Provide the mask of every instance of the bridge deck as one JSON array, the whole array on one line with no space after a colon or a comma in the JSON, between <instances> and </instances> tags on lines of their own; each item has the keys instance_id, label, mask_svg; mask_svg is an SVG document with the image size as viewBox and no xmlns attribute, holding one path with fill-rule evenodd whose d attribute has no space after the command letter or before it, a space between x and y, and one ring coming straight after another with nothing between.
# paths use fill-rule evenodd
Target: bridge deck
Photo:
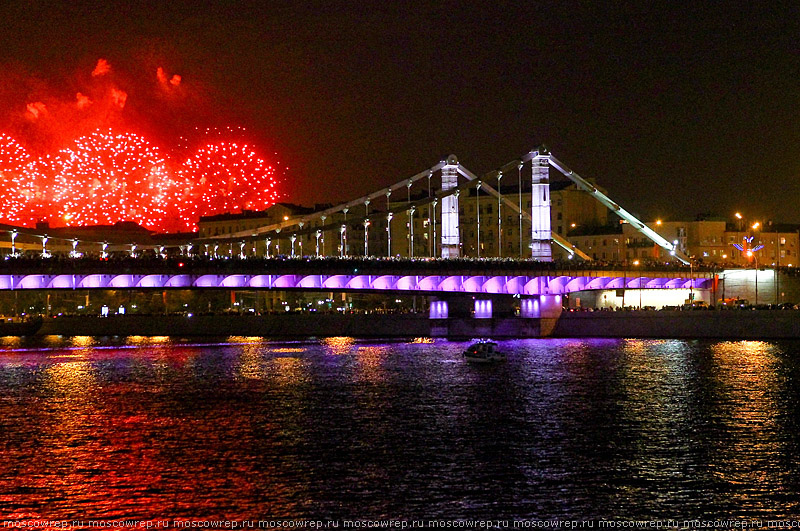
<instances>
[{"instance_id":1,"label":"bridge deck","mask_svg":"<svg viewBox=\"0 0 800 531\"><path fill-rule=\"evenodd\" d=\"M610 267L606 269L565 268L567 264L504 260L386 260L320 259L246 259L242 260L150 259L131 258L107 261L86 259L8 260L0 263L0 290L55 289L289 289L332 291L391 291L429 293L433 294L447 292L528 295L555 294L586 290L627 289L709 289L713 281L713 271L692 271L682 267L659 269Z\"/></svg>"}]
</instances>

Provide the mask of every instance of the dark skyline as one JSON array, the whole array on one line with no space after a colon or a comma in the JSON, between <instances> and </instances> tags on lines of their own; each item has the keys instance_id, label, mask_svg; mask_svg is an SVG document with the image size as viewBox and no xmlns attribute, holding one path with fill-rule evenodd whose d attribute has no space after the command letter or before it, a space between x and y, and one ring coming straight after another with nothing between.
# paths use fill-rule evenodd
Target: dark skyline
<instances>
[{"instance_id":1,"label":"dark skyline","mask_svg":"<svg viewBox=\"0 0 800 531\"><path fill-rule=\"evenodd\" d=\"M203 97L192 111L210 124L246 125L264 151L276 151L290 169L285 187L288 200L299 203L328 202L353 198L421 171L452 153L477 174L489 171L543 143L580 175L596 179L620 205L647 218L690 219L701 212L730 217L737 210L754 219L799 222L800 130L796 123L800 73L800 17L795 9L776 4L700 3L676 6L596 7L578 3L490 2L321 3L277 2L62 3L9 1L0 6L0 62L8 74L0 84L3 111L19 94L20 73L45 82L66 78L102 57L133 72L157 63L182 76L187 87L196 87ZM176 130L181 118L167 113L163 121L175 120Z\"/></svg>"}]
</instances>

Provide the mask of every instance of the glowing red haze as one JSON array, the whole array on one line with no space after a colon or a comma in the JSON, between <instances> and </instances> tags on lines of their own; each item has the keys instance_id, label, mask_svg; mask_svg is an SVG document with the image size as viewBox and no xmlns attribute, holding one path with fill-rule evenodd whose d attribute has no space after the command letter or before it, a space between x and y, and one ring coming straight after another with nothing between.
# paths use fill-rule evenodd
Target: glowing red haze
<instances>
[{"instance_id":1,"label":"glowing red haze","mask_svg":"<svg viewBox=\"0 0 800 531\"><path fill-rule=\"evenodd\" d=\"M219 138L201 144L192 151L183 150L167 151L149 142L145 137L127 130L123 114L129 94L108 80L111 65L101 58L92 72L93 85L85 93L78 92L70 103L33 101L21 106L21 112L29 126L58 127L61 135L66 123L79 132L89 120L98 127L88 134L74 135L65 146L34 156L9 134L0 133L0 222L29 227L42 219L54 226L79 226L134 221L152 230L163 231L195 230L198 217L246 209L258 210L268 207L278 199L276 167L265 161L249 142ZM184 90L181 75L169 75L159 67L153 79L161 91Z\"/></svg>"}]
</instances>

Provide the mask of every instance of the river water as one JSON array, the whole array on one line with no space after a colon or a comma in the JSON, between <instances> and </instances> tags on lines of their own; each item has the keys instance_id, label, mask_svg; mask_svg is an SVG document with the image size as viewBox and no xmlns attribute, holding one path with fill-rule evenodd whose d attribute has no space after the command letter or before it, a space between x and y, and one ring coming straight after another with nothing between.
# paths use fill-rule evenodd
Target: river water
<instances>
[{"instance_id":1,"label":"river water","mask_svg":"<svg viewBox=\"0 0 800 531\"><path fill-rule=\"evenodd\" d=\"M466 342L361 342L348 338L280 344L255 338L227 338L215 344L138 337L116 340L48 337L33 344L17 338L0 338L0 518L227 518L303 517L326 518L720 518L793 518L800 513L800 342L560 339L508 341L499 344L510 356L506 363L487 367L467 365L460 357Z\"/></svg>"}]
</instances>

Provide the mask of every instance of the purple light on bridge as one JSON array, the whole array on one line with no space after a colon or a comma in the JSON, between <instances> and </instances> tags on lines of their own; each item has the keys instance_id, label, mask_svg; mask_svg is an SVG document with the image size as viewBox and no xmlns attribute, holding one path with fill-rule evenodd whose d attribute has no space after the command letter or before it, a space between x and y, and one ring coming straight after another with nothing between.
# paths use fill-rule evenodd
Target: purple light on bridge
<instances>
[{"instance_id":1,"label":"purple light on bridge","mask_svg":"<svg viewBox=\"0 0 800 531\"><path fill-rule=\"evenodd\" d=\"M476 299L474 302L474 317L477 319L487 319L492 318L492 300L486 300Z\"/></svg>"},{"instance_id":2,"label":"purple light on bridge","mask_svg":"<svg viewBox=\"0 0 800 531\"><path fill-rule=\"evenodd\" d=\"M449 309L447 301L437 300L431 302L429 310L429 319L447 319L449 315Z\"/></svg>"},{"instance_id":3,"label":"purple light on bridge","mask_svg":"<svg viewBox=\"0 0 800 531\"><path fill-rule=\"evenodd\" d=\"M0 290L29 289L76 289L185 288L250 288L273 289L339 290L383 291L390 290L435 293L503 294L529 296L544 296L559 295L585 290L632 289L708 289L712 282L711 278L619 277L557 276L517 277L495 276L415 276L327 275L323 274L301 275L204 275L196 276L187 274L165 275L108 275L91 274L87 275L0 275Z\"/></svg>"}]
</instances>

